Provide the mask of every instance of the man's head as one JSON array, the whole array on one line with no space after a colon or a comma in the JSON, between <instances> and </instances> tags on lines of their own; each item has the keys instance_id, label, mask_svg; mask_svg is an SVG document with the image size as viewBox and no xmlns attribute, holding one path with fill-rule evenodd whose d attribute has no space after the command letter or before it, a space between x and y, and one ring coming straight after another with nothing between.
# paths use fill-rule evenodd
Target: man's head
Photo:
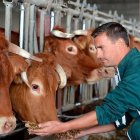
<instances>
[{"instance_id":1,"label":"man's head","mask_svg":"<svg viewBox=\"0 0 140 140\"><path fill-rule=\"evenodd\" d=\"M97 58L101 60L104 64L106 66L115 66L119 64L119 63L126 54L128 53L129 49L129 37L126 30L121 24L114 22L111 22L104 24L95 29L92 35L93 36L95 40L95 44L97 51Z\"/></svg>"}]
</instances>

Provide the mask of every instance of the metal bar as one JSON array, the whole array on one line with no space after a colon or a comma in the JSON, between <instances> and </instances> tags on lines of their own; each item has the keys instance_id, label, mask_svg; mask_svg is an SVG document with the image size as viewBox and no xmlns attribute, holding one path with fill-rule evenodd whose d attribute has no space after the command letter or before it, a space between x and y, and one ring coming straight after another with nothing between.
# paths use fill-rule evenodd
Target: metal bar
<instances>
[{"instance_id":1,"label":"metal bar","mask_svg":"<svg viewBox=\"0 0 140 140\"><path fill-rule=\"evenodd\" d=\"M28 3L35 5L39 7L47 7L48 1L46 0L28 0ZM27 0L23 0L26 2L27 2Z\"/></svg>"},{"instance_id":2,"label":"metal bar","mask_svg":"<svg viewBox=\"0 0 140 140\"><path fill-rule=\"evenodd\" d=\"M55 26L58 25L59 25L60 15L60 11L58 10L56 11L55 12Z\"/></svg>"},{"instance_id":3,"label":"metal bar","mask_svg":"<svg viewBox=\"0 0 140 140\"><path fill-rule=\"evenodd\" d=\"M67 87L65 87L63 93L64 91L63 100L63 105L64 107L67 103L67 95L68 91Z\"/></svg>"},{"instance_id":4,"label":"metal bar","mask_svg":"<svg viewBox=\"0 0 140 140\"><path fill-rule=\"evenodd\" d=\"M36 29L37 31L36 27L36 23L35 21L34 28L34 36L33 34L34 42L34 46L33 47L34 51L32 52L37 53L39 52L37 39L37 36Z\"/></svg>"},{"instance_id":5,"label":"metal bar","mask_svg":"<svg viewBox=\"0 0 140 140\"><path fill-rule=\"evenodd\" d=\"M89 29L91 26L91 19L85 19L85 29Z\"/></svg>"},{"instance_id":6,"label":"metal bar","mask_svg":"<svg viewBox=\"0 0 140 140\"><path fill-rule=\"evenodd\" d=\"M33 36L34 36L35 22L34 16L36 15L34 15L35 11L35 5L31 5L30 8L30 22L29 20L30 24L29 29L30 30L29 35L29 51L32 55L33 54L34 40Z\"/></svg>"},{"instance_id":7,"label":"metal bar","mask_svg":"<svg viewBox=\"0 0 140 140\"><path fill-rule=\"evenodd\" d=\"M62 89L58 89L57 92L57 108L59 113L60 113L62 105L62 95L63 95L62 91L63 93Z\"/></svg>"},{"instance_id":8,"label":"metal bar","mask_svg":"<svg viewBox=\"0 0 140 140\"><path fill-rule=\"evenodd\" d=\"M11 41L11 27L12 29L11 25L12 26L11 22L12 24L12 12L13 4L9 2L4 1L5 7L5 36L7 40Z\"/></svg>"},{"instance_id":9,"label":"metal bar","mask_svg":"<svg viewBox=\"0 0 140 140\"><path fill-rule=\"evenodd\" d=\"M79 22L77 18L72 19L74 20L74 30L80 29L79 28Z\"/></svg>"},{"instance_id":10,"label":"metal bar","mask_svg":"<svg viewBox=\"0 0 140 140\"><path fill-rule=\"evenodd\" d=\"M70 33L71 29L71 26L72 14L68 12L67 14L66 23L66 32L69 33Z\"/></svg>"},{"instance_id":11,"label":"metal bar","mask_svg":"<svg viewBox=\"0 0 140 140\"><path fill-rule=\"evenodd\" d=\"M51 11L51 24L50 31L52 31L55 23L54 12L55 11Z\"/></svg>"},{"instance_id":12,"label":"metal bar","mask_svg":"<svg viewBox=\"0 0 140 140\"><path fill-rule=\"evenodd\" d=\"M98 98L92 98L91 100L80 102L75 104L71 104L68 106L63 106L61 110L63 112L71 110L83 105L86 105L94 102L95 101L102 99L104 98L100 98L96 97Z\"/></svg>"},{"instance_id":13,"label":"metal bar","mask_svg":"<svg viewBox=\"0 0 140 140\"><path fill-rule=\"evenodd\" d=\"M20 7L20 30L19 43L20 48L23 48L23 44L24 34L24 13L25 9L23 4L21 4Z\"/></svg>"},{"instance_id":14,"label":"metal bar","mask_svg":"<svg viewBox=\"0 0 140 140\"><path fill-rule=\"evenodd\" d=\"M69 92L70 98L70 104L74 104L75 98L75 87L74 86L70 86L70 94Z\"/></svg>"},{"instance_id":15,"label":"metal bar","mask_svg":"<svg viewBox=\"0 0 140 140\"><path fill-rule=\"evenodd\" d=\"M40 43L39 41L40 45L40 52L43 52L44 40L45 31L44 33L45 27L45 21L46 11L45 10L41 10L40 13L40 25L39 30L40 28L40 34L39 32L40 36L39 35L40 39Z\"/></svg>"},{"instance_id":16,"label":"metal bar","mask_svg":"<svg viewBox=\"0 0 140 140\"><path fill-rule=\"evenodd\" d=\"M30 4L28 3L24 3L25 11L25 18L24 23L25 27L23 28L25 28L24 37L24 49L27 51L29 51L29 26L30 12Z\"/></svg>"}]
</instances>

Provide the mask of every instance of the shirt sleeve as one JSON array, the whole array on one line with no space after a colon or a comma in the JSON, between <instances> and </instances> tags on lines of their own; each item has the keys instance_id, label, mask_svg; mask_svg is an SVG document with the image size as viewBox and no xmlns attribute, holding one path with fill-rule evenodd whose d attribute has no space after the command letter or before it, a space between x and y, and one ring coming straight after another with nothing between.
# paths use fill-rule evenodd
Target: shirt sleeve
<instances>
[{"instance_id":1,"label":"shirt sleeve","mask_svg":"<svg viewBox=\"0 0 140 140\"><path fill-rule=\"evenodd\" d=\"M140 59L134 59L133 62L130 62L125 69L125 71L123 76L122 81L119 82L115 89L108 93L103 102L101 106L97 106L96 109L96 114L98 122L101 125L108 124L114 122L119 119L122 118L128 110L129 109L137 110L140 109Z\"/></svg>"}]
</instances>

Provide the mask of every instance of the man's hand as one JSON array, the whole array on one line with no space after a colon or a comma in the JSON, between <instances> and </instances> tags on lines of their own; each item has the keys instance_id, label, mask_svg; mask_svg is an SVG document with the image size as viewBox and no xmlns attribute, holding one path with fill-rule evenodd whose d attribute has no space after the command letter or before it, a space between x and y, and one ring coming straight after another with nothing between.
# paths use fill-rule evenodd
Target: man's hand
<instances>
[{"instance_id":1,"label":"man's hand","mask_svg":"<svg viewBox=\"0 0 140 140\"><path fill-rule=\"evenodd\" d=\"M38 127L40 128L36 129L31 129L27 130L29 131L29 134L34 134L42 136L45 136L54 134L62 132L64 132L66 131L62 129L64 129L64 123L63 123L59 121L51 121L47 122L38 124Z\"/></svg>"}]
</instances>

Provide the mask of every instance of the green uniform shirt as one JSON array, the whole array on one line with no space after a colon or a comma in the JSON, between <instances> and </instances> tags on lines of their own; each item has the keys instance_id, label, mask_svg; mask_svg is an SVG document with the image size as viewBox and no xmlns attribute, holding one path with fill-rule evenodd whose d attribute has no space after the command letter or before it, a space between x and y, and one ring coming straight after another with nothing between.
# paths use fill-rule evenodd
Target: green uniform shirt
<instances>
[{"instance_id":1,"label":"green uniform shirt","mask_svg":"<svg viewBox=\"0 0 140 140\"><path fill-rule=\"evenodd\" d=\"M120 63L118 67L120 74L121 80L115 88L115 89L108 93L104 100L102 105L96 107L96 111L98 123L101 125L105 124L109 124L112 122L114 122L124 116L126 112L130 114L133 118L137 118L139 115L138 111L140 111L140 53L136 48L132 48L128 53L123 59Z\"/></svg>"}]
</instances>

